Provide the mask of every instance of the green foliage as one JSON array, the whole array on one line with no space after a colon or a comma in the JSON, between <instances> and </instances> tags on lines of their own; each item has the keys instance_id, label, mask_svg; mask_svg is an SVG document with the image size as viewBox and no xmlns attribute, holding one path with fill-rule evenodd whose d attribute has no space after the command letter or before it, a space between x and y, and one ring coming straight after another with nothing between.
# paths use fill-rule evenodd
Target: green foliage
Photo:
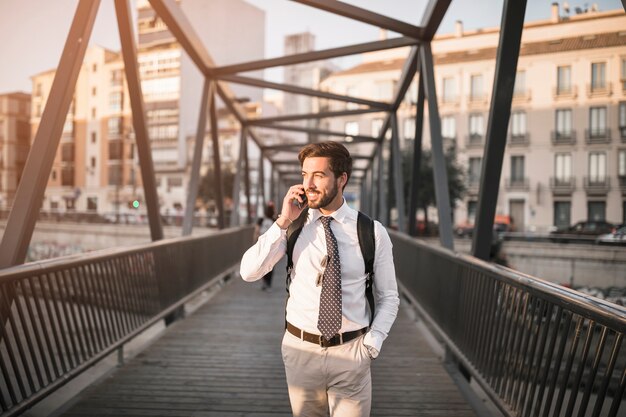
<instances>
[{"instance_id":1,"label":"green foliage","mask_svg":"<svg viewBox=\"0 0 626 417\"><path fill-rule=\"evenodd\" d=\"M216 198L215 181L215 173L213 168L211 167L201 179L199 184L198 197L200 199L205 203L214 202ZM223 166L221 172L224 196L223 194L224 199L232 197L234 185L234 173L230 168Z\"/></svg>"}]
</instances>

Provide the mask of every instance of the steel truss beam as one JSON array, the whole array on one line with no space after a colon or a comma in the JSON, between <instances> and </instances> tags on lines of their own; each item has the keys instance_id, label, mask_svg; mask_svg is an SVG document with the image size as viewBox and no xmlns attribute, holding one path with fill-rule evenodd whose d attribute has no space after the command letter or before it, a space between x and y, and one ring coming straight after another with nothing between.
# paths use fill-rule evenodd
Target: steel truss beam
<instances>
[{"instance_id":1,"label":"steel truss beam","mask_svg":"<svg viewBox=\"0 0 626 417\"><path fill-rule=\"evenodd\" d=\"M286 66L329 59L337 57L341 57L370 52L415 45L417 40L407 37L395 38L365 43L323 50L285 56L219 67L214 68L210 70L210 75L216 77L282 66Z\"/></svg>"},{"instance_id":2,"label":"steel truss beam","mask_svg":"<svg viewBox=\"0 0 626 417\"><path fill-rule=\"evenodd\" d=\"M81 0L77 7L39 126L31 147L16 193L15 198L0 245L0 268L23 264L42 203L46 187L61 136L64 124L72 99L77 79L81 68L100 2L99 0Z\"/></svg>"},{"instance_id":3,"label":"steel truss beam","mask_svg":"<svg viewBox=\"0 0 626 417\"><path fill-rule=\"evenodd\" d=\"M422 32L422 28L382 15L336 0L292 0L294 1L303 4L338 15L350 18L350 19L373 25L385 29L419 40L423 37Z\"/></svg>"},{"instance_id":4,"label":"steel truss beam","mask_svg":"<svg viewBox=\"0 0 626 417\"><path fill-rule=\"evenodd\" d=\"M262 126L262 128L288 131L299 132L321 135L327 136L342 137L347 138L349 137L353 139L347 141L349 142L357 143L364 142L368 142L377 141L378 139L374 137L365 135L349 135L344 132L331 131L319 129L294 126L282 125L274 124L272 125Z\"/></svg>"},{"instance_id":5,"label":"steel truss beam","mask_svg":"<svg viewBox=\"0 0 626 417\"><path fill-rule=\"evenodd\" d=\"M337 117L366 114L367 113L377 113L385 111L377 108L361 108L363 109L348 110L342 111L324 112L304 114L298 114L263 118L248 120L247 124L250 126L263 126L279 122L298 121L312 119L319 119Z\"/></svg>"},{"instance_id":6,"label":"steel truss beam","mask_svg":"<svg viewBox=\"0 0 626 417\"><path fill-rule=\"evenodd\" d=\"M487 134L482 167L477 209L477 215L472 245L472 252L475 257L485 260L489 259L493 225L496 209L503 159L506 145L506 141L521 41L526 5L526 0L505 0L503 9L493 88L487 130Z\"/></svg>"},{"instance_id":7,"label":"steel truss beam","mask_svg":"<svg viewBox=\"0 0 626 417\"><path fill-rule=\"evenodd\" d=\"M219 77L220 80L240 84L283 91L294 94L297 94L339 101L354 103L364 105L383 110L388 110L392 107L389 103L379 102L360 98L341 95L311 89L302 87L277 83L247 77L232 75L227 75Z\"/></svg>"},{"instance_id":8,"label":"steel truss beam","mask_svg":"<svg viewBox=\"0 0 626 417\"><path fill-rule=\"evenodd\" d=\"M417 221L418 197L420 176L421 164L423 129L424 105L424 89L423 78L420 74L418 85L416 108L414 145L413 154L413 160L411 170L410 195L408 216L409 222L409 228L408 233L412 236L417 236Z\"/></svg>"},{"instance_id":9,"label":"steel truss beam","mask_svg":"<svg viewBox=\"0 0 626 417\"><path fill-rule=\"evenodd\" d=\"M422 35L422 40L429 43L433 38L441 23L452 0L431 0L425 10L423 17L422 26L424 27Z\"/></svg>"}]
</instances>

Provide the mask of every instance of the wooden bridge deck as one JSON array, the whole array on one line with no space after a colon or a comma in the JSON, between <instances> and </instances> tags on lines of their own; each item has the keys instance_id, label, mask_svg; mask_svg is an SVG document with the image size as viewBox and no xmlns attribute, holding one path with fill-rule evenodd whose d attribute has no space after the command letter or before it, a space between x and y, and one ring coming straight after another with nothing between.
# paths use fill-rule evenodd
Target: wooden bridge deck
<instances>
[{"instance_id":1,"label":"wooden bridge deck","mask_svg":"<svg viewBox=\"0 0 626 417\"><path fill-rule=\"evenodd\" d=\"M260 283L248 284L236 278L212 299L187 318L167 328L159 339L133 359L81 393L62 416L191 416L195 417L270 416L291 416L280 349L284 319L284 286L281 273L277 273L273 292L260 292ZM373 364L373 403L372 416L440 416L455 417L476 416L409 316L402 309L379 358Z\"/></svg>"}]
</instances>

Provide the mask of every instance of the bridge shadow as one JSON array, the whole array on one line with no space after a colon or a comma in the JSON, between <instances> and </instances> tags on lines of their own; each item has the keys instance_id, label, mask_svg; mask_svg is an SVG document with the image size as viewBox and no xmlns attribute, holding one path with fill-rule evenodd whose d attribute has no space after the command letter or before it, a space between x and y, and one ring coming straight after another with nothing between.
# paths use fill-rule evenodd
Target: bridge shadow
<instances>
[{"instance_id":1,"label":"bridge shadow","mask_svg":"<svg viewBox=\"0 0 626 417\"><path fill-rule=\"evenodd\" d=\"M195 417L268 416L291 416L280 347L284 326L284 265L277 265L272 292L260 291L260 283L247 284L235 276L216 296L185 319L168 327L160 338L130 361L81 393L66 410L55 415L70 416L191 416ZM399 316L383 348L380 358L373 362L373 401L372 416L476 416L472 410L412 319L402 307Z\"/></svg>"}]
</instances>

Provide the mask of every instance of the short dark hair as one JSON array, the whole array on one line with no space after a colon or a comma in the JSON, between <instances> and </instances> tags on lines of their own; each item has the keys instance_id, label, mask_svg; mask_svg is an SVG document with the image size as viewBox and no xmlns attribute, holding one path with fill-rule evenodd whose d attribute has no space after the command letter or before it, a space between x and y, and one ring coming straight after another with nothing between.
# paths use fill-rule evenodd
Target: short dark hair
<instances>
[{"instance_id":1,"label":"short dark hair","mask_svg":"<svg viewBox=\"0 0 626 417\"><path fill-rule=\"evenodd\" d=\"M352 159L348 150L345 146L338 142L330 141L325 142L311 143L302 148L298 156L301 166L302 166L306 158L315 157L327 157L330 161L330 168L336 178L340 177L342 173L346 172L348 181L352 171Z\"/></svg>"}]
</instances>

